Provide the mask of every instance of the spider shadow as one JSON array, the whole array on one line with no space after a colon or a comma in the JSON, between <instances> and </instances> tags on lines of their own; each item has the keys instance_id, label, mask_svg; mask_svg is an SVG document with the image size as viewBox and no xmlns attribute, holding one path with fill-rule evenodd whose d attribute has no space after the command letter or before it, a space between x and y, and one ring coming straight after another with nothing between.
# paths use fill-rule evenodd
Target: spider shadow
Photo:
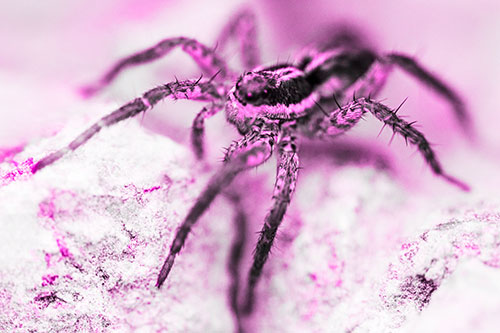
<instances>
[{"instance_id":1,"label":"spider shadow","mask_svg":"<svg viewBox=\"0 0 500 333\"><path fill-rule=\"evenodd\" d=\"M318 166L325 163L340 167L349 165L370 166L378 170L381 170L393 174L397 172L392 158L387 155L378 145L361 140L340 138L332 142L324 141L302 140L300 150L301 164L304 169L310 166Z\"/></svg>"}]
</instances>

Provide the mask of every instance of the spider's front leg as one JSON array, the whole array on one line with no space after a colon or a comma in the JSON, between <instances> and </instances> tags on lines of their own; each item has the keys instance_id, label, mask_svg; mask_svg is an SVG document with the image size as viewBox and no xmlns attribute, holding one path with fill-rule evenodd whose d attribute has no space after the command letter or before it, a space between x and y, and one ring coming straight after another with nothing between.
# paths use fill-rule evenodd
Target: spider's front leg
<instances>
[{"instance_id":1,"label":"spider's front leg","mask_svg":"<svg viewBox=\"0 0 500 333\"><path fill-rule=\"evenodd\" d=\"M156 285L159 289L167 277L174 263L175 258L182 248L189 233L194 225L216 197L223 189L227 187L238 174L245 170L263 164L271 156L278 131L276 123L263 121L254 125L254 128L242 139L229 147L225 157L224 164L211 178L206 186L188 213L178 230L171 245L169 253L160 271Z\"/></svg>"},{"instance_id":2,"label":"spider's front leg","mask_svg":"<svg viewBox=\"0 0 500 333\"><path fill-rule=\"evenodd\" d=\"M397 116L396 112L383 104L372 100L368 98L359 98L348 104L345 108L356 110L360 110L362 112L370 112L379 120L393 129L394 133L398 133L404 137L406 141L416 146L430 167L433 173L465 191L469 191L470 189L468 185L444 172L444 171L429 143L426 139L423 134L414 128L413 123L409 123Z\"/></svg>"},{"instance_id":3,"label":"spider's front leg","mask_svg":"<svg viewBox=\"0 0 500 333\"><path fill-rule=\"evenodd\" d=\"M465 191L469 191L469 186L457 179L445 173L434 152L430 146L424 135L414 128L413 123L409 123L397 116L396 112L383 104L364 97L352 101L346 105L337 109L330 113L328 117L313 117L307 122L303 124L300 128L305 135L312 137L322 138L333 137L343 133L354 126L362 117L365 112L370 112L378 119L391 127L395 133L402 135L406 141L416 146L435 174L441 177Z\"/></svg>"},{"instance_id":4,"label":"spider's front leg","mask_svg":"<svg viewBox=\"0 0 500 333\"><path fill-rule=\"evenodd\" d=\"M114 65L95 83L85 86L81 90L82 94L87 97L93 95L101 90L111 83L118 75L122 71L127 68L154 61L162 57L178 46L182 47L182 50L192 57L203 71L208 75L214 78L217 82L221 82L234 75L233 74L224 60L217 55L212 49L194 39L183 37L176 37L163 40L151 47L124 58L119 61Z\"/></svg>"},{"instance_id":5,"label":"spider's front leg","mask_svg":"<svg viewBox=\"0 0 500 333\"><path fill-rule=\"evenodd\" d=\"M194 151L196 158L199 160L203 159L204 155L204 120L213 116L223 109L225 103L218 102L204 107L196 116L193 121L191 133L191 145Z\"/></svg>"},{"instance_id":6,"label":"spider's front leg","mask_svg":"<svg viewBox=\"0 0 500 333\"><path fill-rule=\"evenodd\" d=\"M304 136L312 138L325 139L335 137L345 132L357 124L362 117L365 111L361 108L357 107L351 103L343 107L338 104L336 105L339 107L328 113L318 104L317 106L322 112L317 111L312 113L309 117L305 118L299 122L299 129Z\"/></svg>"},{"instance_id":7,"label":"spider's front leg","mask_svg":"<svg viewBox=\"0 0 500 333\"><path fill-rule=\"evenodd\" d=\"M252 266L249 273L245 301L242 308L243 314L250 314L253 310L256 285L261 275L263 267L267 259L279 226L283 218L295 189L299 166L299 159L297 153L297 147L295 141L295 137L289 133L285 133L280 141L278 145L278 160L276 180L273 195L273 205L268 215L266 216L264 225L261 231L255 251Z\"/></svg>"},{"instance_id":8,"label":"spider's front leg","mask_svg":"<svg viewBox=\"0 0 500 333\"><path fill-rule=\"evenodd\" d=\"M150 90L145 93L140 97L124 105L115 111L103 117L82 133L65 147L54 152L37 162L32 168L32 172L34 173L58 160L68 153L75 150L90 139L99 132L102 128L111 126L123 120L133 117L142 112L144 112L151 108L160 101L168 97L172 99L189 99L201 101L213 101L222 99L221 92L223 88L210 81L202 82L190 80L178 81L169 83Z\"/></svg>"}]
</instances>

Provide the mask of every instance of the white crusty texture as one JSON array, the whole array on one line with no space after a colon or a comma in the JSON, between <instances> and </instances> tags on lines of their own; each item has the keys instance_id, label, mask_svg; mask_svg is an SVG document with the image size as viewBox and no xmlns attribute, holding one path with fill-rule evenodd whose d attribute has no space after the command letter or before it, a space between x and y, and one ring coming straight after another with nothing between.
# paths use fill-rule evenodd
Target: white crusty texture
<instances>
[{"instance_id":1,"label":"white crusty texture","mask_svg":"<svg viewBox=\"0 0 500 333\"><path fill-rule=\"evenodd\" d=\"M169 332L218 332L231 331L233 323L226 302L225 260L230 245L217 241L231 232L229 223L201 223L194 233L195 242L188 242L163 288L159 291L154 287L160 266L166 255L175 230L203 185L207 175L194 166L191 154L184 148L165 137L148 133L136 119L104 130L80 149L26 180L20 179L0 188L0 248L3 254L0 260L0 327L7 331L70 331L89 332L114 331L127 332L136 331L149 332L163 329ZM71 124L58 135L26 148L16 159L22 161L30 157L40 158L51 149L58 149L89 123L82 120L79 124ZM217 221L230 219L225 201L220 199L208 218ZM13 163L3 163L1 170L12 169ZM100 112L111 109L108 104Z\"/></svg>"},{"instance_id":2,"label":"white crusty texture","mask_svg":"<svg viewBox=\"0 0 500 333\"><path fill-rule=\"evenodd\" d=\"M34 176L19 177L0 188L0 327L7 331L45 331L146 332L161 330L168 332L232 332L234 325L226 294L229 283L226 262L233 233L231 205L220 197L194 229L163 288L159 291L154 287L159 268L166 255L176 229L213 170L205 171L195 162L189 150L165 137L148 133L137 120L128 120L102 132L82 147ZM251 332L414 332L425 331L454 332L488 332L498 325L500 281L500 207L489 191L477 186L472 194L462 193L426 173L422 181L432 187L405 188L400 178L369 166L333 166L331 159L314 154L303 158L296 194L281 228L258 288L256 313L243 323ZM251 240L245 255L248 259L265 212L269 208L273 178L272 169L263 167L245 174L249 184L244 191L251 205ZM64 145L93 120L76 118L56 136L30 145L12 159L20 163L32 157L36 160L47 153ZM105 105L86 112L97 117L113 107ZM16 166L9 157L0 168L2 175ZM488 162L481 160L482 170L476 174L491 172ZM475 181L472 171L467 180Z\"/></svg>"}]
</instances>

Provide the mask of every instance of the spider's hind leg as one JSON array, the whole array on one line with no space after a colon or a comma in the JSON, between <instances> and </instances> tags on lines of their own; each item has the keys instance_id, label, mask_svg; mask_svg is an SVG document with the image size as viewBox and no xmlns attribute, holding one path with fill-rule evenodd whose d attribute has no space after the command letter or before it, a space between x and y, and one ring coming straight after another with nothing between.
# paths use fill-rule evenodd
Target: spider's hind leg
<instances>
[{"instance_id":1,"label":"spider's hind leg","mask_svg":"<svg viewBox=\"0 0 500 333\"><path fill-rule=\"evenodd\" d=\"M121 72L127 68L151 62L164 56L176 47L180 46L184 52L191 56L205 73L216 80L222 80L226 79L228 75L232 75L225 61L221 58L210 48L194 39L183 37L176 37L163 40L153 46L126 57L120 60L115 64L97 81L81 88L81 93L86 97L94 95L111 83Z\"/></svg>"},{"instance_id":2,"label":"spider's hind leg","mask_svg":"<svg viewBox=\"0 0 500 333\"><path fill-rule=\"evenodd\" d=\"M409 56L397 53L391 53L386 56L387 61L398 66L405 71L416 78L449 102L453 108L454 112L458 122L464 131L472 138L474 137L474 130L471 118L466 107L464 102L456 92L446 83L437 77L419 64L416 60Z\"/></svg>"},{"instance_id":3,"label":"spider's hind leg","mask_svg":"<svg viewBox=\"0 0 500 333\"><path fill-rule=\"evenodd\" d=\"M217 47L223 52L230 38L235 37L239 40L240 46L240 56L245 70L250 70L260 64L260 51L257 38L257 32L256 19L254 13L248 9L244 9L235 15L226 25L222 30L217 40Z\"/></svg>"}]
</instances>

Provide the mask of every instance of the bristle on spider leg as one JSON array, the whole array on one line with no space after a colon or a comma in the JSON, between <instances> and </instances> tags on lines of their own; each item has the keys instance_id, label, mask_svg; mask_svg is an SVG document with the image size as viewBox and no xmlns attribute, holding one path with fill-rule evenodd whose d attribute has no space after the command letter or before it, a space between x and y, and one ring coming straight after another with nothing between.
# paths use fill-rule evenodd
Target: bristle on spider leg
<instances>
[{"instance_id":1,"label":"bristle on spider leg","mask_svg":"<svg viewBox=\"0 0 500 333\"><path fill-rule=\"evenodd\" d=\"M203 73L201 73L199 78L193 83L193 86L198 84L201 80L203 77Z\"/></svg>"},{"instance_id":2,"label":"bristle on spider leg","mask_svg":"<svg viewBox=\"0 0 500 333\"><path fill-rule=\"evenodd\" d=\"M408 99L408 97L406 97L400 104L393 112L395 113L393 114L397 114L398 112Z\"/></svg>"},{"instance_id":3,"label":"bristle on spider leg","mask_svg":"<svg viewBox=\"0 0 500 333\"><path fill-rule=\"evenodd\" d=\"M219 69L209 80L208 82L211 83L222 71L222 69Z\"/></svg>"},{"instance_id":4,"label":"bristle on spider leg","mask_svg":"<svg viewBox=\"0 0 500 333\"><path fill-rule=\"evenodd\" d=\"M379 132L377 136L377 138L380 137L381 134L385 128L387 124L385 123L384 123Z\"/></svg>"},{"instance_id":5,"label":"bristle on spider leg","mask_svg":"<svg viewBox=\"0 0 500 333\"><path fill-rule=\"evenodd\" d=\"M388 143L388 147L389 146L391 145L396 134L396 133L393 128L393 133Z\"/></svg>"},{"instance_id":6,"label":"bristle on spider leg","mask_svg":"<svg viewBox=\"0 0 500 333\"><path fill-rule=\"evenodd\" d=\"M325 116L329 116L329 115L317 101L314 101L314 102L319 109Z\"/></svg>"},{"instance_id":7,"label":"bristle on spider leg","mask_svg":"<svg viewBox=\"0 0 500 333\"><path fill-rule=\"evenodd\" d=\"M338 101L335 95L336 94L333 94L333 98L335 103L338 107L340 109L342 109L342 107Z\"/></svg>"}]
</instances>

